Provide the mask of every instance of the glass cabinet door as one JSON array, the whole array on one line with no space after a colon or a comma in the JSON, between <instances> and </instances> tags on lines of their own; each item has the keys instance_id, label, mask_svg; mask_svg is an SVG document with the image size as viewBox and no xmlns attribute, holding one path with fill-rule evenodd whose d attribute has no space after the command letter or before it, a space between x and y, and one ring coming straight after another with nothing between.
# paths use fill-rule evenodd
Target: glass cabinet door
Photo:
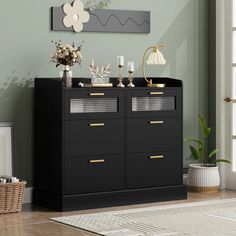
<instances>
[{"instance_id":1,"label":"glass cabinet door","mask_svg":"<svg viewBox=\"0 0 236 236\"><path fill-rule=\"evenodd\" d=\"M144 90L128 91L128 102L127 113L129 117L137 117L158 116L177 115L181 116L182 108L182 99L181 90L174 90L152 91L148 90L150 89L146 89Z\"/></svg>"},{"instance_id":2,"label":"glass cabinet door","mask_svg":"<svg viewBox=\"0 0 236 236\"><path fill-rule=\"evenodd\" d=\"M71 114L88 113L103 113L103 112L107 113L114 112L118 112L118 108L119 106L118 102L118 98L83 98L79 99L70 99L70 112Z\"/></svg>"},{"instance_id":3,"label":"glass cabinet door","mask_svg":"<svg viewBox=\"0 0 236 236\"><path fill-rule=\"evenodd\" d=\"M172 96L174 97L133 97L132 100L132 112L157 111L172 111L176 109L176 97Z\"/></svg>"},{"instance_id":4,"label":"glass cabinet door","mask_svg":"<svg viewBox=\"0 0 236 236\"><path fill-rule=\"evenodd\" d=\"M70 120L77 119L90 119L119 118L124 115L124 91L115 91L109 90L101 91L97 91L93 89L92 91L70 91L65 93L65 109L66 109L65 113L66 119Z\"/></svg>"}]
</instances>

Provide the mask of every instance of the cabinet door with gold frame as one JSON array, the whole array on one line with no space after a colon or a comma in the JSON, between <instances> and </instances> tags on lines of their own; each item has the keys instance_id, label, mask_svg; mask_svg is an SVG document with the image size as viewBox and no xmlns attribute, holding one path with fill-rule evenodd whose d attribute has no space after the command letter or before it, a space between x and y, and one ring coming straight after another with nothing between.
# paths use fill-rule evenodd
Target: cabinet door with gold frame
<instances>
[{"instance_id":1,"label":"cabinet door with gold frame","mask_svg":"<svg viewBox=\"0 0 236 236\"><path fill-rule=\"evenodd\" d=\"M92 89L88 90L80 89L74 89L73 91L69 90L65 92L65 116L66 120L90 119L118 118L121 118L124 114L124 91L121 90L119 91L113 89L109 89Z\"/></svg>"},{"instance_id":2,"label":"cabinet door with gold frame","mask_svg":"<svg viewBox=\"0 0 236 236\"><path fill-rule=\"evenodd\" d=\"M182 89L177 89L167 88L165 89L145 89L129 90L127 93L127 111L128 117L132 118L145 117L149 117L172 116L182 116Z\"/></svg>"}]
</instances>

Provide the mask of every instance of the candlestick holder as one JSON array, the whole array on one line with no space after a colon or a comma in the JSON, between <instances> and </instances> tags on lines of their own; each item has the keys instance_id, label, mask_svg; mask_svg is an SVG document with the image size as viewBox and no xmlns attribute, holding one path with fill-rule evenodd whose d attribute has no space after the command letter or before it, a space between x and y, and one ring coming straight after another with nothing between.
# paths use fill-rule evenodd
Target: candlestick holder
<instances>
[{"instance_id":1,"label":"candlestick holder","mask_svg":"<svg viewBox=\"0 0 236 236\"><path fill-rule=\"evenodd\" d=\"M136 86L133 84L134 78L134 72L133 71L129 71L128 81L129 81L128 87L133 88Z\"/></svg>"},{"instance_id":2,"label":"candlestick holder","mask_svg":"<svg viewBox=\"0 0 236 236\"><path fill-rule=\"evenodd\" d=\"M121 87L122 88L126 86L123 84L123 80L122 71L124 66L120 65L118 66L119 68L119 73L118 77L119 85L118 83L117 87Z\"/></svg>"}]
</instances>

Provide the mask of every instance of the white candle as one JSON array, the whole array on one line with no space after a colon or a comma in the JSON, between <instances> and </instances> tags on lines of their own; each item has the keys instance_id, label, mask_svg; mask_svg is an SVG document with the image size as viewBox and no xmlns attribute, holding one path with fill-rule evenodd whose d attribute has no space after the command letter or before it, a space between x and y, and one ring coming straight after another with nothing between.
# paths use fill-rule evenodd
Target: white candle
<instances>
[{"instance_id":1,"label":"white candle","mask_svg":"<svg viewBox=\"0 0 236 236\"><path fill-rule=\"evenodd\" d=\"M124 66L124 56L117 56L117 62L118 66Z\"/></svg>"},{"instance_id":2,"label":"white candle","mask_svg":"<svg viewBox=\"0 0 236 236\"><path fill-rule=\"evenodd\" d=\"M134 72L135 71L134 62L128 62L127 67L128 71L130 72Z\"/></svg>"}]
</instances>

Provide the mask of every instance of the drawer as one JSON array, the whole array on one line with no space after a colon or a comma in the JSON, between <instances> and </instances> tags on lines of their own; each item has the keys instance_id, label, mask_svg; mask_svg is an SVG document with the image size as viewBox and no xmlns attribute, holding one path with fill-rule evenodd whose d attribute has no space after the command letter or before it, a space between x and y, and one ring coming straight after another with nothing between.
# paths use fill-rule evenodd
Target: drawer
<instances>
[{"instance_id":1,"label":"drawer","mask_svg":"<svg viewBox=\"0 0 236 236\"><path fill-rule=\"evenodd\" d=\"M173 152L163 152L142 154L128 155L127 164L127 188L135 188L154 187L175 185L182 184L182 168L183 170L182 162L182 158L181 151L177 151Z\"/></svg>"},{"instance_id":2,"label":"drawer","mask_svg":"<svg viewBox=\"0 0 236 236\"><path fill-rule=\"evenodd\" d=\"M127 149L128 153L150 152L170 150L182 150L182 120L180 117L172 118L166 118L160 117L155 119L149 118L128 119L127 124Z\"/></svg>"},{"instance_id":3,"label":"drawer","mask_svg":"<svg viewBox=\"0 0 236 236\"><path fill-rule=\"evenodd\" d=\"M68 120L89 119L112 118L119 118L124 116L124 90L117 90L115 89L111 90L107 89L103 90L99 89L86 90L82 90L70 91L65 91L65 119Z\"/></svg>"},{"instance_id":4,"label":"drawer","mask_svg":"<svg viewBox=\"0 0 236 236\"><path fill-rule=\"evenodd\" d=\"M65 122L65 156L86 156L93 155L120 154L124 153L124 120L115 119L113 120L90 120L68 121Z\"/></svg>"},{"instance_id":5,"label":"drawer","mask_svg":"<svg viewBox=\"0 0 236 236\"><path fill-rule=\"evenodd\" d=\"M85 193L106 191L124 189L124 156L120 156L116 156L90 157L85 157L77 158L79 157L71 158L67 158L65 161L65 181L64 190L65 194L74 194Z\"/></svg>"},{"instance_id":6,"label":"drawer","mask_svg":"<svg viewBox=\"0 0 236 236\"><path fill-rule=\"evenodd\" d=\"M178 89L174 90L160 89L146 89L144 90L132 90L134 91L129 90L127 93L127 113L128 117L132 118L145 117L168 116L182 116L182 90Z\"/></svg>"}]
</instances>

